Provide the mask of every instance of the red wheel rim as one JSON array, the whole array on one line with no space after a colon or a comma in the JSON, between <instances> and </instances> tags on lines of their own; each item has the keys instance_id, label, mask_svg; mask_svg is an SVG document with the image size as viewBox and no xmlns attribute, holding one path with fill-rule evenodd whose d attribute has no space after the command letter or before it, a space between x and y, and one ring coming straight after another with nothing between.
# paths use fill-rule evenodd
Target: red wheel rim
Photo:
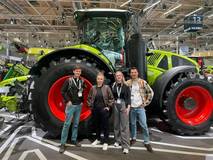
<instances>
[{"instance_id":1,"label":"red wheel rim","mask_svg":"<svg viewBox=\"0 0 213 160\"><path fill-rule=\"evenodd\" d=\"M209 91L206 89L202 87L198 86L190 86L192 87L188 87L179 93L178 95L175 103L176 107L176 111L177 115L181 121L188 125L195 126L203 123L208 120L211 115L213 111L213 102L212 97ZM195 103L195 106L191 109L187 109L184 105L184 101L188 98L192 99Z\"/></svg>"},{"instance_id":2,"label":"red wheel rim","mask_svg":"<svg viewBox=\"0 0 213 160\"><path fill-rule=\"evenodd\" d=\"M48 104L53 115L58 119L62 121L65 121L65 105L63 102L63 98L61 94L61 88L64 82L69 76L66 76L62 77L56 81L54 83L51 87L48 94ZM91 115L91 111L89 107L86 104L87 98L89 91L92 86L92 84L86 79L82 77L83 78L86 85L87 85L86 90L85 88L83 92L84 100L84 101L80 117L80 121L82 121L86 119Z\"/></svg>"}]
</instances>

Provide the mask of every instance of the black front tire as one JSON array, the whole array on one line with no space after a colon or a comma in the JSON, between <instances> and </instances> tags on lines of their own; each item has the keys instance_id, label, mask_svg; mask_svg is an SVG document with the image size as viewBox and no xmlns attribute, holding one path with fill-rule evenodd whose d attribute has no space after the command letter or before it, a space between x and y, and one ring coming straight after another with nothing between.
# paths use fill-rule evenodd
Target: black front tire
<instances>
[{"instance_id":1,"label":"black front tire","mask_svg":"<svg viewBox=\"0 0 213 160\"><path fill-rule=\"evenodd\" d=\"M178 116L176 112L175 104L177 97L180 93L180 92L188 87L193 86L198 86L203 88L207 90L211 96L212 104L211 108L212 106L213 108L213 85L209 83L206 79L201 76L197 74L191 73L189 73L185 76L181 77L178 78L176 82L171 83L170 87L169 88L166 92L166 98L164 101L165 109L164 111L166 116L166 122L170 125L172 130L181 135L199 135L203 134L208 131L213 123L213 109L210 109L212 113L210 113L211 115L209 118L202 123L198 125L189 125L183 122Z\"/></svg>"}]
</instances>

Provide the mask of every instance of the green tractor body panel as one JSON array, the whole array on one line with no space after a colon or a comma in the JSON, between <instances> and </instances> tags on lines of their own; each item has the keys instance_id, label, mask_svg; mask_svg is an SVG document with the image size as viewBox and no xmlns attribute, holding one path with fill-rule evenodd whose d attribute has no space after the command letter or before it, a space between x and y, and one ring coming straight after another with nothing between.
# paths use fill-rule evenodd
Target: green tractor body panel
<instances>
[{"instance_id":1,"label":"green tractor body panel","mask_svg":"<svg viewBox=\"0 0 213 160\"><path fill-rule=\"evenodd\" d=\"M29 74L30 69L24 65L20 63L21 64L6 64L10 67L8 71L5 76L4 76L2 81L0 81L0 87L9 86L14 86L14 83L15 81L24 82L30 77Z\"/></svg>"},{"instance_id":2,"label":"green tractor body panel","mask_svg":"<svg viewBox=\"0 0 213 160\"><path fill-rule=\"evenodd\" d=\"M11 92L11 91L10 91L12 87L14 88L16 87L16 83L22 83L22 84L26 83L26 82L30 77L30 75L26 75L28 76L21 76L7 79L0 82L0 91L2 95L0 95L0 108L6 107L7 108L9 112L14 112L18 111L18 104L20 100L20 98L19 98L15 95L14 96L8 95L7 94ZM16 93L12 93L14 94ZM12 91L13 92L15 91Z\"/></svg>"},{"instance_id":3,"label":"green tractor body panel","mask_svg":"<svg viewBox=\"0 0 213 160\"><path fill-rule=\"evenodd\" d=\"M30 69L22 64L14 64L16 65L11 65L10 68L7 73L3 79L4 80L5 80L16 77L28 75L30 70Z\"/></svg>"},{"instance_id":4,"label":"green tractor body panel","mask_svg":"<svg viewBox=\"0 0 213 160\"><path fill-rule=\"evenodd\" d=\"M109 66L111 70L115 70L114 69L110 60L102 53L97 49L89 45L83 44L79 44L81 45L76 45L68 47L66 48L73 48L82 49L89 52L94 55L100 59L106 64L108 65L106 66Z\"/></svg>"},{"instance_id":5,"label":"green tractor body panel","mask_svg":"<svg viewBox=\"0 0 213 160\"><path fill-rule=\"evenodd\" d=\"M213 66L207 66L206 71L208 73L213 74Z\"/></svg>"},{"instance_id":6,"label":"green tractor body panel","mask_svg":"<svg viewBox=\"0 0 213 160\"><path fill-rule=\"evenodd\" d=\"M153 85L158 77L166 71L164 70L151 65L147 65L148 70L147 71L147 80L151 87Z\"/></svg>"},{"instance_id":7,"label":"green tractor body panel","mask_svg":"<svg viewBox=\"0 0 213 160\"><path fill-rule=\"evenodd\" d=\"M56 49L46 48L29 48L27 52L27 54L32 55L36 55L41 56L39 55L47 54Z\"/></svg>"},{"instance_id":8,"label":"green tractor body panel","mask_svg":"<svg viewBox=\"0 0 213 160\"><path fill-rule=\"evenodd\" d=\"M9 112L16 112L17 110L17 109L18 103L17 105L18 101L17 103L17 97L15 96L7 96L1 95L0 98L0 108L6 107L7 108Z\"/></svg>"},{"instance_id":9,"label":"green tractor body panel","mask_svg":"<svg viewBox=\"0 0 213 160\"><path fill-rule=\"evenodd\" d=\"M7 79L0 82L0 87L9 86L14 86L14 82L16 81L23 82L27 81L29 79L30 75L25 75L27 76L21 76Z\"/></svg>"},{"instance_id":10,"label":"green tractor body panel","mask_svg":"<svg viewBox=\"0 0 213 160\"><path fill-rule=\"evenodd\" d=\"M39 61L41 58L55 50L56 49L46 48L30 48L27 50L27 54L31 55L35 55L36 56L36 60Z\"/></svg>"},{"instance_id":11,"label":"green tractor body panel","mask_svg":"<svg viewBox=\"0 0 213 160\"><path fill-rule=\"evenodd\" d=\"M175 53L165 51L157 50L150 50L149 52L154 54L152 55L147 57L147 77L148 83L152 86L155 82L159 76L168 70L173 69L171 68L183 65L188 65L193 66L197 69L197 73L199 71L199 67L198 63L197 63L191 59L185 56L180 55Z\"/></svg>"},{"instance_id":12,"label":"green tractor body panel","mask_svg":"<svg viewBox=\"0 0 213 160\"><path fill-rule=\"evenodd\" d=\"M76 45L65 47L67 49L77 49L82 50L88 52L92 55L96 57L102 61L102 62L108 66L111 71L114 71L115 67L114 69L113 65L109 59L104 54L94 47L93 47L89 45L83 44L78 44L80 45ZM51 49L35 48L30 48L29 51L35 54L40 56L37 59L37 63L45 58L49 58L47 57L55 52L53 51L57 51L57 49ZM40 55L40 51L41 52L44 51L43 53L45 54ZM62 49L63 51L63 48Z\"/></svg>"},{"instance_id":13,"label":"green tractor body panel","mask_svg":"<svg viewBox=\"0 0 213 160\"><path fill-rule=\"evenodd\" d=\"M64 47L67 48L71 48L82 49L86 51L88 51L93 54L100 57L104 62L110 64L111 62L97 49L89 45L83 44L79 44L77 45ZM34 55L38 56L38 60L42 59L43 57L49 55L47 54L51 54L51 52L56 50L56 49L40 48L29 48L27 54Z\"/></svg>"}]
</instances>

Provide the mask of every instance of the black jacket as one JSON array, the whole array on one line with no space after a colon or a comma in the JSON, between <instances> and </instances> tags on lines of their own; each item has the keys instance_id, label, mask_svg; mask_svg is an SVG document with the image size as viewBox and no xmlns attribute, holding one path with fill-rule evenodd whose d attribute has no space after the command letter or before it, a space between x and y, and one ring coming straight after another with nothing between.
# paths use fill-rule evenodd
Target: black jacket
<instances>
[{"instance_id":1,"label":"black jacket","mask_svg":"<svg viewBox=\"0 0 213 160\"><path fill-rule=\"evenodd\" d=\"M120 98L121 99L125 101L126 107L129 105L131 105L131 92L129 87L125 84L123 84L122 87L121 91ZM118 99L117 89L117 85L115 82L112 87L113 97L114 95L115 101Z\"/></svg>"},{"instance_id":2,"label":"black jacket","mask_svg":"<svg viewBox=\"0 0 213 160\"><path fill-rule=\"evenodd\" d=\"M103 98L105 105L104 107L109 107L109 108L113 106L114 100L112 92L109 86L107 85L103 85L101 89L102 90ZM94 108L94 103L97 92L97 87L96 85L94 86L90 89L90 91L88 95L87 102L88 106L91 106L89 107Z\"/></svg>"},{"instance_id":3,"label":"black jacket","mask_svg":"<svg viewBox=\"0 0 213 160\"><path fill-rule=\"evenodd\" d=\"M79 97L78 95L79 89L78 89L73 81L73 78L68 78L64 83L61 89L61 93L64 99L64 102L67 103L69 101L71 101L73 105L78 105L82 103L83 101L83 94L82 97ZM79 82L80 84L81 82L81 89L84 89L85 88L85 84L83 80L80 77Z\"/></svg>"}]
</instances>

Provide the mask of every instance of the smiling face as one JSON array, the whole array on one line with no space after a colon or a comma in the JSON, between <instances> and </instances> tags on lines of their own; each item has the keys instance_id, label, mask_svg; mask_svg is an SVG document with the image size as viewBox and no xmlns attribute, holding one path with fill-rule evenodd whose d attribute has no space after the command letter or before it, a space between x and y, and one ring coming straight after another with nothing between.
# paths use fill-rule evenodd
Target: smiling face
<instances>
[{"instance_id":1,"label":"smiling face","mask_svg":"<svg viewBox=\"0 0 213 160\"><path fill-rule=\"evenodd\" d=\"M137 69L131 69L130 71L130 75L132 79L137 79L139 74Z\"/></svg>"},{"instance_id":2,"label":"smiling face","mask_svg":"<svg viewBox=\"0 0 213 160\"><path fill-rule=\"evenodd\" d=\"M124 77L122 72L118 71L117 71L115 75L116 82L120 83L123 82Z\"/></svg>"},{"instance_id":3,"label":"smiling face","mask_svg":"<svg viewBox=\"0 0 213 160\"><path fill-rule=\"evenodd\" d=\"M98 74L96 79L97 83L98 86L102 86L104 82L104 75L100 74Z\"/></svg>"},{"instance_id":4,"label":"smiling face","mask_svg":"<svg viewBox=\"0 0 213 160\"><path fill-rule=\"evenodd\" d=\"M78 68L73 70L74 76L75 78L79 78L81 74L81 70L82 69Z\"/></svg>"}]
</instances>

